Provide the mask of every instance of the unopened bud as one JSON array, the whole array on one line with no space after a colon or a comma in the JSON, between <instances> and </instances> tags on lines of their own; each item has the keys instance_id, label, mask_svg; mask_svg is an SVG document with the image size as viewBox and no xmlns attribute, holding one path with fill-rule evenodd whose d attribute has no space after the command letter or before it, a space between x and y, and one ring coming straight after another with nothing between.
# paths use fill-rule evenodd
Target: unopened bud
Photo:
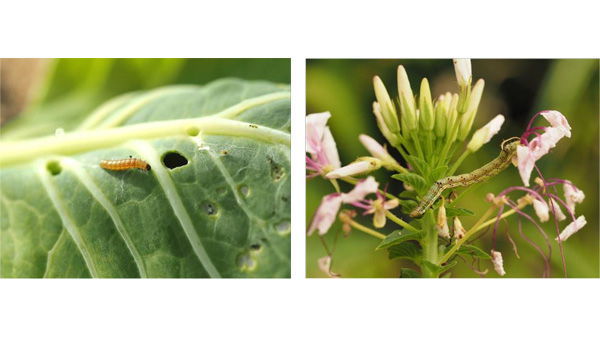
<instances>
[{"instance_id":1,"label":"unopened bud","mask_svg":"<svg viewBox=\"0 0 600 337\"><path fill-rule=\"evenodd\" d=\"M489 142L494 135L498 133L505 119L503 115L498 115L494 118L483 127L479 129L473 134L472 138L468 144L467 148L470 152L474 152L481 148L481 146Z\"/></svg>"},{"instance_id":2,"label":"unopened bud","mask_svg":"<svg viewBox=\"0 0 600 337\"><path fill-rule=\"evenodd\" d=\"M446 238L450 238L449 229L447 222L446 210L443 204L439 209L438 211L437 224L438 236Z\"/></svg>"},{"instance_id":3,"label":"unopened bud","mask_svg":"<svg viewBox=\"0 0 600 337\"><path fill-rule=\"evenodd\" d=\"M461 116L459 133L458 138L461 141L465 139L469 132L472 126L482 95L484 87L484 81L481 79L476 82L476 83L472 90L469 101L468 107L466 112Z\"/></svg>"},{"instance_id":4,"label":"unopened bud","mask_svg":"<svg viewBox=\"0 0 600 337\"><path fill-rule=\"evenodd\" d=\"M415 105L414 98L408 77L406 72L403 66L399 66L397 75L398 81L398 85L399 101L401 108L403 125L406 125L408 129L412 131L417 129L418 124L417 121L416 109Z\"/></svg>"},{"instance_id":5,"label":"unopened bud","mask_svg":"<svg viewBox=\"0 0 600 337\"><path fill-rule=\"evenodd\" d=\"M428 82L426 78L423 78L421 85L419 100L420 120L421 125L423 129L429 131L433 130L435 122L433 105L431 95L430 87Z\"/></svg>"},{"instance_id":6,"label":"unopened bud","mask_svg":"<svg viewBox=\"0 0 600 337\"><path fill-rule=\"evenodd\" d=\"M384 136L393 146L397 146L399 142L399 138L396 134L391 132L383 119L381 112L380 106L378 102L373 102L373 112L376 117L377 123L379 128L381 132Z\"/></svg>"},{"instance_id":7,"label":"unopened bud","mask_svg":"<svg viewBox=\"0 0 600 337\"><path fill-rule=\"evenodd\" d=\"M382 116L385 123L389 130L393 133L398 132L400 128L396 111L392 101L383 83L379 77L375 76L373 79L374 88L377 100L380 106Z\"/></svg>"},{"instance_id":8,"label":"unopened bud","mask_svg":"<svg viewBox=\"0 0 600 337\"><path fill-rule=\"evenodd\" d=\"M328 173L326 176L327 179L336 179L349 176L357 175L370 172L379 169L381 166L381 160L376 158L368 157L363 157L358 159L359 160L348 165L337 169Z\"/></svg>"}]
</instances>

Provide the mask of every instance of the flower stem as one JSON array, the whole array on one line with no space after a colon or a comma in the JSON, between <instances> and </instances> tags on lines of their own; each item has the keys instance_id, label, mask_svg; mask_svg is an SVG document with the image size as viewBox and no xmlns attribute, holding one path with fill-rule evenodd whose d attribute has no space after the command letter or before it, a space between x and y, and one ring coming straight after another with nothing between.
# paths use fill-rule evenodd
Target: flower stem
<instances>
[{"instance_id":1,"label":"flower stem","mask_svg":"<svg viewBox=\"0 0 600 337\"><path fill-rule=\"evenodd\" d=\"M349 223L352 227L365 233L375 237L381 240L385 239L386 237L385 235L378 232L360 224L355 221L351 220Z\"/></svg>"},{"instance_id":2,"label":"flower stem","mask_svg":"<svg viewBox=\"0 0 600 337\"><path fill-rule=\"evenodd\" d=\"M385 210L385 213L388 218L397 224L413 232L417 232L419 230L414 227L410 225L401 219L397 217L392 213L388 210Z\"/></svg>"},{"instance_id":3,"label":"flower stem","mask_svg":"<svg viewBox=\"0 0 600 337\"><path fill-rule=\"evenodd\" d=\"M424 216L423 221L423 227L425 230L425 236L421 242L423 254L423 259L435 265L439 264L438 263L438 256L437 258L438 250L438 235L436 227L437 226L434 220L432 211L427 211ZM421 268L423 277L432 278L439 278L439 272L435 272L426 266L422 265Z\"/></svg>"},{"instance_id":4,"label":"flower stem","mask_svg":"<svg viewBox=\"0 0 600 337\"><path fill-rule=\"evenodd\" d=\"M471 152L472 151L466 150L465 150L454 164L451 169L448 173L448 175L453 175L459 166L464 160Z\"/></svg>"}]
</instances>

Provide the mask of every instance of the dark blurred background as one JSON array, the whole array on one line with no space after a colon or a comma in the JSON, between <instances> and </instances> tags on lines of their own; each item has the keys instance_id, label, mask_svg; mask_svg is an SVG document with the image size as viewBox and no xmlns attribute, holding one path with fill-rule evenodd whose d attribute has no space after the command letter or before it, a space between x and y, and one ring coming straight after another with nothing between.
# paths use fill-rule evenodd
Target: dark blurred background
<instances>
[{"instance_id":1,"label":"dark blurred background","mask_svg":"<svg viewBox=\"0 0 600 337\"><path fill-rule=\"evenodd\" d=\"M134 91L146 90L173 84L204 84L217 79L227 77L236 77L248 80L263 80L290 85L290 59L177 59L173 58L127 59L122 58L112 59L108 58L94 59L0 59L1 112L0 117L3 139L16 139L53 134L56 128L60 127L67 131L75 127L94 109L106 101L121 94Z\"/></svg>"},{"instance_id":2,"label":"dark blurred background","mask_svg":"<svg viewBox=\"0 0 600 337\"><path fill-rule=\"evenodd\" d=\"M569 179L583 190L586 196L584 203L576 206L576 215L585 215L588 223L582 230L563 243L569 277L599 277L598 179L599 77L599 63L598 59L524 60L519 59L493 60L472 60L473 82L482 77L486 83L478 114L472 130L480 128L497 114L504 114L506 120L499 134L462 164L456 173L463 173L479 167L497 156L501 141L512 136L520 136L531 118L538 111L550 109L563 112L572 127L572 138L563 138L554 149L537 163L545 177ZM458 92L452 60L343 60L329 59L325 60L307 60L307 113L330 111L332 116L329 122L343 164L347 164L359 157L368 154L359 141L357 136L362 133L370 135L381 143L386 142L377 127L371 106L375 98L372 85L372 77L379 74L393 99L397 97L397 66L404 65L408 74L414 94L418 94L422 77L428 77L434 99L447 91ZM332 270L344 277L398 277L400 267L415 267L406 260L389 260L387 250L373 251L380 240L354 230L349 238L340 237L335 251ZM498 233L496 249L503 253L506 277L541 277L545 262L537 251L520 237L517 228L517 216L508 217L510 234L517 246L520 258L516 257L502 225ZM461 201L461 206L475 211L475 217L462 217L463 224L467 230L487 208L484 198L487 192L498 193L510 186L523 185L515 167L511 167L479 187ZM320 177L307 182L307 222L311 219L323 195L334 192L333 187ZM326 277L317 267L317 258L327 255L316 234L307 238L307 277ZM540 224L552 241L551 277L562 277L562 267L553 220ZM400 183L388 177L387 171L381 170L375 175L379 182L391 181L388 190L396 195L403 190ZM530 223L523 222L525 234L546 250L542 237ZM452 273L452 277L480 277L460 261ZM491 250L491 230L475 243L487 252ZM482 260L481 270L490 269L485 277L498 277L489 261ZM326 237L329 245L341 223L337 222ZM399 227L389 221L381 232L386 234ZM370 217L358 221L372 227ZM535 125L548 125L541 117ZM390 153L399 159L398 153L393 148ZM561 229L569 223L565 220L559 224ZM342 189L349 190L350 186L342 182ZM512 194L514 200L522 194ZM534 214L530 207L526 213ZM559 197L564 192L559 188Z\"/></svg>"}]
</instances>

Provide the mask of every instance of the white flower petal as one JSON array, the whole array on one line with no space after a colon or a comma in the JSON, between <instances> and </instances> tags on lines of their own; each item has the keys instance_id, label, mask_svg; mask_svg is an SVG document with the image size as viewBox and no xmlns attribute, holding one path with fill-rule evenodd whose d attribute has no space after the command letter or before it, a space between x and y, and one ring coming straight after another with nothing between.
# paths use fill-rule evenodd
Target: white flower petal
<instances>
[{"instance_id":1,"label":"white flower petal","mask_svg":"<svg viewBox=\"0 0 600 337\"><path fill-rule=\"evenodd\" d=\"M575 213L575 203L582 203L585 197L584 193L580 190L575 188L571 185L569 181L567 181L568 183L563 184L564 195L566 204L567 204L567 208L573 213Z\"/></svg>"},{"instance_id":2,"label":"white flower petal","mask_svg":"<svg viewBox=\"0 0 600 337\"><path fill-rule=\"evenodd\" d=\"M345 203L350 203L362 200L369 194L375 193L377 191L379 184L371 175L366 179L362 180L357 183L353 190L346 194L342 194L342 201Z\"/></svg>"},{"instance_id":3,"label":"white flower petal","mask_svg":"<svg viewBox=\"0 0 600 337\"><path fill-rule=\"evenodd\" d=\"M319 207L313 216L307 234L311 236L313 232L318 229L319 235L325 235L335 220L338 212L341 206L342 200L342 196L337 193L324 196L321 203Z\"/></svg>"},{"instance_id":4,"label":"white flower petal","mask_svg":"<svg viewBox=\"0 0 600 337\"><path fill-rule=\"evenodd\" d=\"M306 116L306 152L316 154L319 149L316 149L322 141L328 120L331 116L330 112L324 112L320 113L316 113L312 114Z\"/></svg>"},{"instance_id":5,"label":"white flower petal","mask_svg":"<svg viewBox=\"0 0 600 337\"><path fill-rule=\"evenodd\" d=\"M390 161L391 157L385 149L375 140L369 136L364 134L359 135L359 139L363 145L369 152L372 156L379 159L383 161Z\"/></svg>"},{"instance_id":6,"label":"white flower petal","mask_svg":"<svg viewBox=\"0 0 600 337\"><path fill-rule=\"evenodd\" d=\"M380 164L377 159L373 158L370 160L363 160L356 162L350 164L334 170L330 172L326 175L326 178L331 179L336 179L344 177L356 175L369 172L374 170L380 167Z\"/></svg>"},{"instance_id":7,"label":"white flower petal","mask_svg":"<svg viewBox=\"0 0 600 337\"><path fill-rule=\"evenodd\" d=\"M561 112L554 110L549 110L540 114L555 128L561 129L565 136L569 138L571 137L571 128L567 120Z\"/></svg>"},{"instance_id":8,"label":"white flower petal","mask_svg":"<svg viewBox=\"0 0 600 337\"><path fill-rule=\"evenodd\" d=\"M504 116L499 114L484 126L476 131L473 135L472 138L468 144L467 147L471 152L475 152L483 145L489 142L493 136L497 134L505 120Z\"/></svg>"},{"instance_id":9,"label":"white flower petal","mask_svg":"<svg viewBox=\"0 0 600 337\"><path fill-rule=\"evenodd\" d=\"M322 143L324 153L328 160L330 165L335 169L340 168L341 164L335 141L334 141L333 137L329 128L327 127L324 132Z\"/></svg>"}]
</instances>

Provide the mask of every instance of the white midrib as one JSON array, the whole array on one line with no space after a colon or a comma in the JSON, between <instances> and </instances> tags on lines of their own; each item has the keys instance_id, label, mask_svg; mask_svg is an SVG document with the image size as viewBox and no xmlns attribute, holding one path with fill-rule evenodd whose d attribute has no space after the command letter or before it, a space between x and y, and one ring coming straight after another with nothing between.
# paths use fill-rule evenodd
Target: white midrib
<instances>
[{"instance_id":1,"label":"white midrib","mask_svg":"<svg viewBox=\"0 0 600 337\"><path fill-rule=\"evenodd\" d=\"M81 169L77 161L67 158L62 158L62 162L65 163L64 167L71 170L83 184L90 193L107 212L113 221L117 230L123 239L135 262L141 277L144 278L148 277L145 267L145 264L141 256L137 250L120 217L117 210L100 189L93 181L85 171Z\"/></svg>"},{"instance_id":2,"label":"white midrib","mask_svg":"<svg viewBox=\"0 0 600 337\"><path fill-rule=\"evenodd\" d=\"M179 221L185 234L189 241L194 252L211 278L220 278L221 276L208 255L193 225L193 223L181 199L169 174L160 162L160 158L154 150L148 143L141 141L133 141L127 144L132 147L141 157L146 159L151 166L154 173L158 180L172 208L175 215Z\"/></svg>"},{"instance_id":3,"label":"white midrib","mask_svg":"<svg viewBox=\"0 0 600 337\"><path fill-rule=\"evenodd\" d=\"M63 224L63 226L72 238L81 253L85 263L90 273L93 278L98 278L99 276L90 253L90 251L79 230L70 216L54 184L50 173L44 164L43 164L38 167L38 172L41 181L45 189Z\"/></svg>"}]
</instances>

